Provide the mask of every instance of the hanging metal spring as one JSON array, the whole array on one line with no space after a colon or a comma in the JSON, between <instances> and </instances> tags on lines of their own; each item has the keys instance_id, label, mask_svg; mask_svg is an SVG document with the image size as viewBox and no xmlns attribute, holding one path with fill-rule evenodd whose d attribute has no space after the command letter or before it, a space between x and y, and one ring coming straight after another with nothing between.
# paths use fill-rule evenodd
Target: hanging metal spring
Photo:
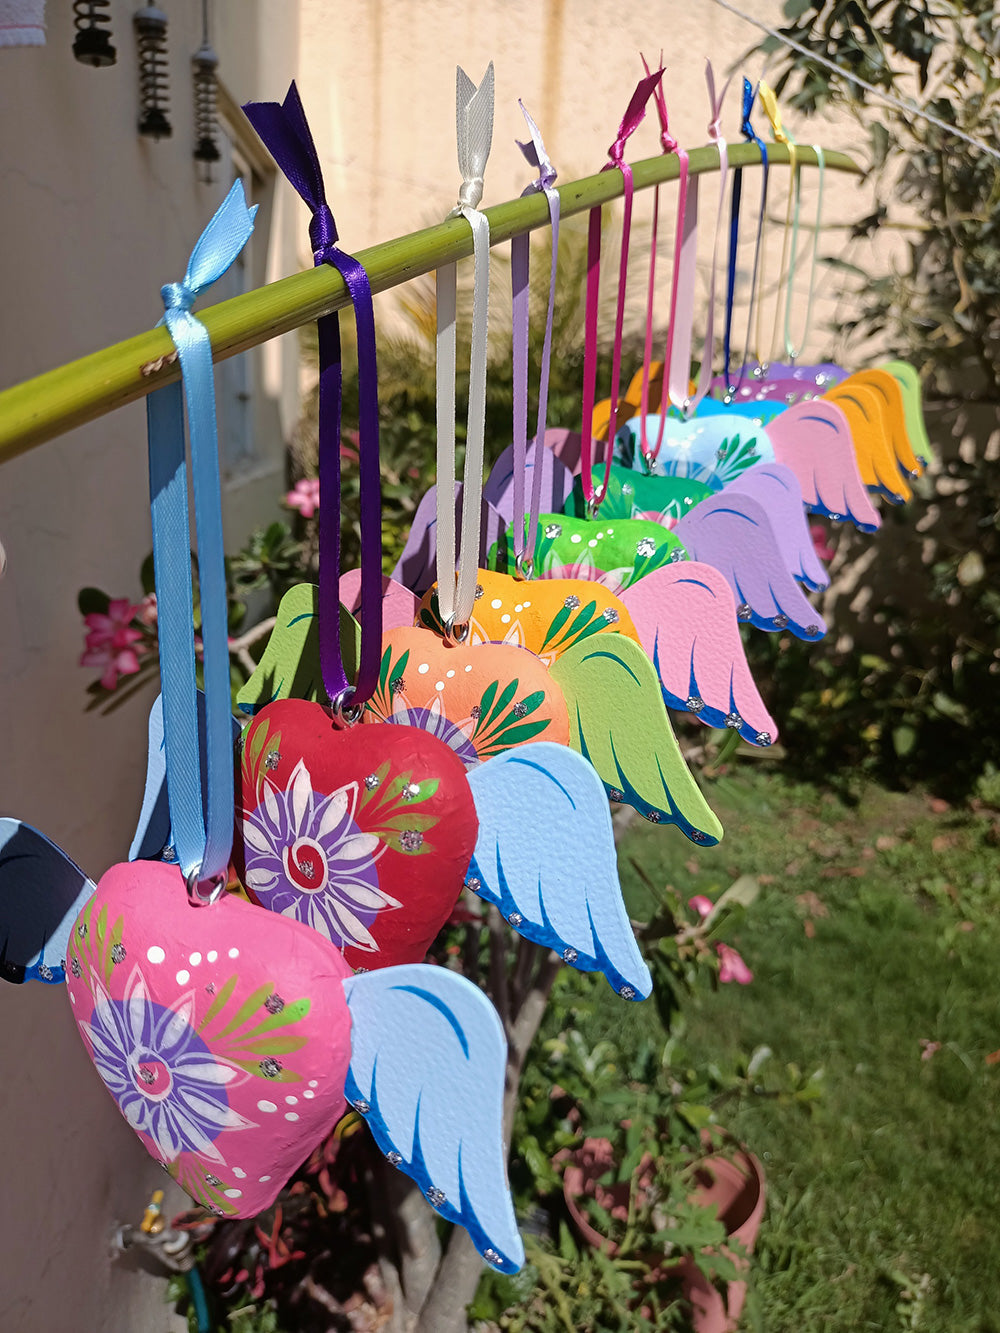
<instances>
[{"instance_id":1,"label":"hanging metal spring","mask_svg":"<svg viewBox=\"0 0 1000 1333\"><path fill-rule=\"evenodd\" d=\"M139 133L157 139L170 137L173 130L167 118L168 94L167 57L166 50L167 16L156 5L146 5L135 12L133 18L138 44L141 113L138 125Z\"/></svg>"},{"instance_id":2,"label":"hanging metal spring","mask_svg":"<svg viewBox=\"0 0 1000 1333\"><path fill-rule=\"evenodd\" d=\"M80 62L96 67L106 67L116 63L116 48L111 44L109 31L104 25L110 24L112 18L108 12L111 0L74 0L74 23L76 31L72 48L74 56Z\"/></svg>"},{"instance_id":3,"label":"hanging metal spring","mask_svg":"<svg viewBox=\"0 0 1000 1333\"><path fill-rule=\"evenodd\" d=\"M221 154L216 139L217 128L216 119L217 88L216 73L218 58L207 38L193 57L195 110L195 147L193 155L196 160L208 164L219 162Z\"/></svg>"}]
</instances>

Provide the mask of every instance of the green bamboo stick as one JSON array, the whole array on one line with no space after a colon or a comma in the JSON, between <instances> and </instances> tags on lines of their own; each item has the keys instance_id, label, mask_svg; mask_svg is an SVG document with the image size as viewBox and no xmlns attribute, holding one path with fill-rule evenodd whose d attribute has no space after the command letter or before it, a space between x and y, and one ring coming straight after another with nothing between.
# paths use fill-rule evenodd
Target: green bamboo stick
<instances>
[{"instance_id":1,"label":"green bamboo stick","mask_svg":"<svg viewBox=\"0 0 1000 1333\"><path fill-rule=\"evenodd\" d=\"M167 329L158 327L57 368L0 392L0 464L58 435L97 418L179 378L179 370ZM329 265L321 265L201 310L198 315L210 333L214 361L228 358L351 303L341 275ZM440 266L472 255L472 231L463 218L455 219L355 253L367 271L374 292L386 291ZM537 194L487 208L491 244L501 244L517 234L547 226L549 219L545 195ZM574 215L609 202L622 195L621 172L612 169L559 187L562 216ZM673 153L643 160L632 165L635 189L642 189L678 178L678 158ZM709 145L689 153L690 171L696 175L719 170L718 149ZM731 167L760 165L760 150L751 143L728 146ZM825 154L826 168L863 175L862 169L845 153L830 151ZM768 145L770 163L788 164L787 145ZM804 165L817 165L814 149L799 144L796 159Z\"/></svg>"}]
</instances>

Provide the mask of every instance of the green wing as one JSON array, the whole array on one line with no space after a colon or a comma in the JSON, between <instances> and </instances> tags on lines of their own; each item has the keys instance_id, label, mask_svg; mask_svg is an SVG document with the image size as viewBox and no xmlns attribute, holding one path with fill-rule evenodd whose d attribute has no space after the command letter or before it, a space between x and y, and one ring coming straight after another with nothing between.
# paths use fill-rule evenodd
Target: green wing
<instances>
[{"instance_id":1,"label":"green wing","mask_svg":"<svg viewBox=\"0 0 1000 1333\"><path fill-rule=\"evenodd\" d=\"M318 588L311 584L299 584L289 589L280 602L274 627L257 668L236 697L241 712L253 714L274 700L292 698L324 703L328 701L322 678L319 648L318 617ZM340 606L340 642L347 678L352 681L356 677L360 637L359 625L347 608Z\"/></svg>"},{"instance_id":2,"label":"green wing","mask_svg":"<svg viewBox=\"0 0 1000 1333\"><path fill-rule=\"evenodd\" d=\"M594 765L611 798L631 805L652 822L675 823L691 840L707 846L719 842L724 831L686 765L673 734L654 667L641 647L622 635L614 634L575 643L550 666L550 674L563 690L569 714L571 745Z\"/></svg>"}]
</instances>

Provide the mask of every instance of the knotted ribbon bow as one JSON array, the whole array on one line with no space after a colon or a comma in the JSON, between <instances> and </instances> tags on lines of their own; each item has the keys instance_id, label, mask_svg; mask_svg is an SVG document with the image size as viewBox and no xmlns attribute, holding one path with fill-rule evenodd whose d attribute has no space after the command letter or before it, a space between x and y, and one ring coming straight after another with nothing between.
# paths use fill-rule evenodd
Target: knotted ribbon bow
<instances>
[{"instance_id":1,"label":"knotted ribbon bow","mask_svg":"<svg viewBox=\"0 0 1000 1333\"><path fill-rule=\"evenodd\" d=\"M340 648L339 587L341 502L340 449L342 375L339 315L336 311L317 320L319 355L319 419L318 428L320 488L319 531L319 643L324 686L333 706L340 711L350 698L358 706L372 695L378 679L382 635L381 528L377 368L371 284L361 263L338 247L338 231L326 197L319 158L294 80L283 103L250 102L242 109L287 179L311 211L309 234L315 265L329 264L340 271L352 299L357 332L359 391L359 445L361 557L361 595L359 615L362 635L358 674L353 686L347 677Z\"/></svg>"},{"instance_id":2,"label":"knotted ribbon bow","mask_svg":"<svg viewBox=\"0 0 1000 1333\"><path fill-rule=\"evenodd\" d=\"M241 180L237 181L195 245L183 281L163 286L164 322L177 349L183 381L153 392L147 400L150 485L168 796L175 850L194 902L203 902L197 884L216 879L216 893L224 886L231 848L233 782L228 624L212 351L209 333L190 309L197 297L227 271L251 235L257 207L247 209ZM203 653L207 798L203 814L199 741L183 403L187 405L195 511Z\"/></svg>"}]
</instances>

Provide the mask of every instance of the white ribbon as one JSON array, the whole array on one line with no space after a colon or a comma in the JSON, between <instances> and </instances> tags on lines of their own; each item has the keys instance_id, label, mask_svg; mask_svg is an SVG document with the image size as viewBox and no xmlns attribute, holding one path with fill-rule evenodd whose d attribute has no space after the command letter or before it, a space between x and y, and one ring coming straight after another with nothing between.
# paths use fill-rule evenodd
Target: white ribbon
<instances>
[{"instance_id":1,"label":"white ribbon","mask_svg":"<svg viewBox=\"0 0 1000 1333\"><path fill-rule=\"evenodd\" d=\"M492 139L494 105L494 69L491 61L478 90L461 67L457 68L456 117L459 168L463 178L457 205L448 216L464 216L472 227L474 250L474 285L468 416L464 474L461 534L457 567L455 557L455 410L457 275L455 263L436 270L437 320L437 505L436 566L440 615L448 631L469 622L474 604L479 558L483 480L489 284L489 223L478 207L483 195L483 179Z\"/></svg>"}]
</instances>

